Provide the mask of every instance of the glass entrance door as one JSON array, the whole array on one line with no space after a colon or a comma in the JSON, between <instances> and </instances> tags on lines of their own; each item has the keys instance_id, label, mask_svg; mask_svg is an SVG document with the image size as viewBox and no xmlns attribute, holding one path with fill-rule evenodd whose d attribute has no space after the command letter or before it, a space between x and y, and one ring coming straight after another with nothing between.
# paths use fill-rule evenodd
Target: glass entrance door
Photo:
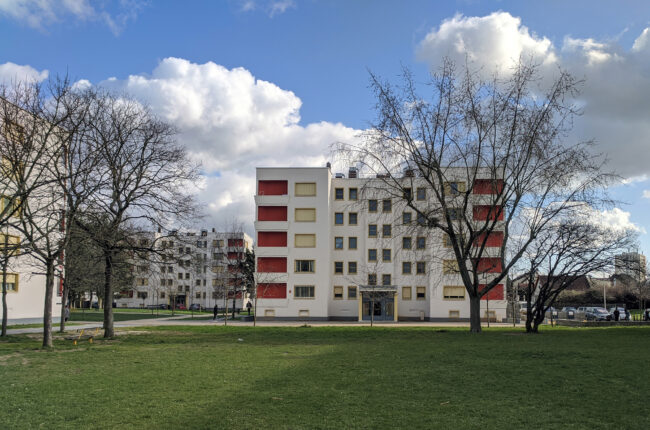
<instances>
[{"instance_id":1,"label":"glass entrance door","mask_svg":"<svg viewBox=\"0 0 650 430\"><path fill-rule=\"evenodd\" d=\"M372 298L367 294L363 294L362 301L362 319L365 321L371 321L371 308L372 310L372 316L374 321L394 321L394 298L392 292L390 294Z\"/></svg>"}]
</instances>

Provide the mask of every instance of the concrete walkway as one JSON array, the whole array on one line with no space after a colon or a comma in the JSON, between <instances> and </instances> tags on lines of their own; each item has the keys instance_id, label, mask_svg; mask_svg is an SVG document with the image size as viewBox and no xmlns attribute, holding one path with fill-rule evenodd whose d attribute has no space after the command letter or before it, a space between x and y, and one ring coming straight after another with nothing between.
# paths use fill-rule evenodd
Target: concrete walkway
<instances>
[{"instance_id":1,"label":"concrete walkway","mask_svg":"<svg viewBox=\"0 0 650 430\"><path fill-rule=\"evenodd\" d=\"M214 321L210 319L192 319L190 315L184 315L166 318L144 319L117 322L113 323L115 328L131 328L157 326L205 326L224 325L223 317ZM342 326L359 327L370 326L370 322L344 321L257 321L257 327L298 327L306 324L313 327L329 327ZM469 327L469 323L457 322L375 322L374 325L378 327ZM75 322L79 325L66 326L66 332L72 332L81 329L93 328L102 326L102 322ZM27 334L42 333L42 327L38 328L9 329L7 334ZM253 322L247 321L233 321L229 320L227 325L240 327L253 326ZM512 323L491 323L490 327L512 327ZM58 333L58 324L53 326L53 334ZM518 323L517 327L524 327ZM488 326L484 324L484 328Z\"/></svg>"}]
</instances>

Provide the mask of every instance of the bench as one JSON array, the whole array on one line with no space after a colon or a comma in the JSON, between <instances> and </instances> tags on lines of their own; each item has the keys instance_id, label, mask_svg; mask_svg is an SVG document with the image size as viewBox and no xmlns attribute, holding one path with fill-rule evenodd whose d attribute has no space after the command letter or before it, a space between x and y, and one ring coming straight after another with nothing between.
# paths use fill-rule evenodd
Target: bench
<instances>
[{"instance_id":1,"label":"bench","mask_svg":"<svg viewBox=\"0 0 650 430\"><path fill-rule=\"evenodd\" d=\"M64 339L68 340L72 340L74 345L77 345L80 340L84 340L88 339L89 343L93 343L94 337L98 336L101 328L99 327L93 327L95 328L78 329L73 336L67 337Z\"/></svg>"}]
</instances>

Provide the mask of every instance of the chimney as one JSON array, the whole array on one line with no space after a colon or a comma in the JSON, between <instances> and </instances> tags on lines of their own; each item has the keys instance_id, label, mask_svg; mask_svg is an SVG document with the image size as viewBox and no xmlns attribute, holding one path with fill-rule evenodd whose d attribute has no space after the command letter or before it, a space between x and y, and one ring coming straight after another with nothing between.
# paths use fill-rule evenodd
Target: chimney
<instances>
[{"instance_id":1,"label":"chimney","mask_svg":"<svg viewBox=\"0 0 650 430\"><path fill-rule=\"evenodd\" d=\"M215 233L215 228L212 228L212 232Z\"/></svg>"},{"instance_id":2,"label":"chimney","mask_svg":"<svg viewBox=\"0 0 650 430\"><path fill-rule=\"evenodd\" d=\"M327 162L326 165L327 168L331 168L331 163L329 162Z\"/></svg>"},{"instance_id":3,"label":"chimney","mask_svg":"<svg viewBox=\"0 0 650 430\"><path fill-rule=\"evenodd\" d=\"M357 178L357 168L355 167L350 167L349 170L348 174L348 178Z\"/></svg>"}]
</instances>

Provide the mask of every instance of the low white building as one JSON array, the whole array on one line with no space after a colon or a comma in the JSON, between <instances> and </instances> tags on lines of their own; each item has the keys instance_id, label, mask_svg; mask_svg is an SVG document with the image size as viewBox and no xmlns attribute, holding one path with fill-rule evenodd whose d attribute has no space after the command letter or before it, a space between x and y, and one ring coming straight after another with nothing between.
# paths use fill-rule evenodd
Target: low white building
<instances>
[{"instance_id":1,"label":"low white building","mask_svg":"<svg viewBox=\"0 0 650 430\"><path fill-rule=\"evenodd\" d=\"M470 306L452 251L439 231L423 227L413 211L405 207L403 199L393 196L383 180L376 178L358 178L355 170L351 169L347 178L340 174L333 176L329 167L321 168L257 168L256 206L257 312L260 318L326 320L370 320L393 320L456 321L469 319ZM499 321L505 319L507 305L504 286L500 284L482 298L481 315ZM487 283L493 272L501 271L500 247L504 236L498 231L489 242L484 259L478 264L488 268L483 276ZM420 178L408 177L417 203L427 204L427 188ZM472 210L477 217L486 212L481 192L477 192ZM465 187L462 182L453 182L451 187Z\"/></svg>"}]
</instances>

